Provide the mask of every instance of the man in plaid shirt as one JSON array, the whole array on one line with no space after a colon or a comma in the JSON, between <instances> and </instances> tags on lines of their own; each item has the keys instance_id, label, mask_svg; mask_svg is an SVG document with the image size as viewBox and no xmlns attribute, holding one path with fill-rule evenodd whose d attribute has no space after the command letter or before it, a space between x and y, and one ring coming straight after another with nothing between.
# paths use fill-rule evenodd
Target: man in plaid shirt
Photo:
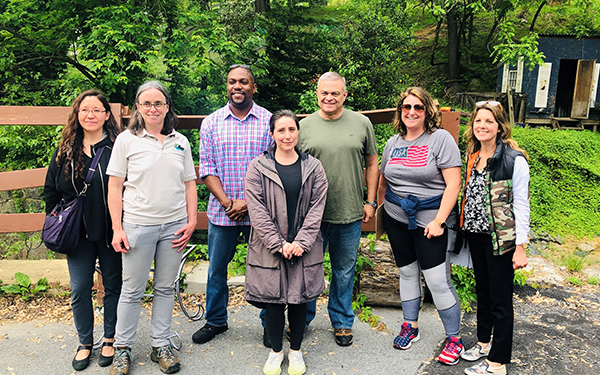
<instances>
[{"instance_id":1,"label":"man in plaid shirt","mask_svg":"<svg viewBox=\"0 0 600 375\"><path fill-rule=\"evenodd\" d=\"M227 330L227 309L229 292L227 284L227 266L235 254L237 242L240 232L248 241L250 229L250 224L244 192L244 182L247 168L251 160L267 149L271 143L269 131L270 112L252 101L256 88L256 84L250 67L246 65L231 65L226 84L229 102L223 107L215 111L203 121L200 131L199 164L199 175L211 193L207 211L209 221L208 242L209 265L206 298L206 324L192 336L193 342L202 344L212 340L214 336Z\"/></svg>"}]
</instances>

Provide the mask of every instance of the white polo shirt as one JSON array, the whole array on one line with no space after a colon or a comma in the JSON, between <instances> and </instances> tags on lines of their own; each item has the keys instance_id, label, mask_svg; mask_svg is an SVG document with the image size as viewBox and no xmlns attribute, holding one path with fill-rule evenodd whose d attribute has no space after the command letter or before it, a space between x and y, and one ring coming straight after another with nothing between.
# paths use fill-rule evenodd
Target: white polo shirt
<instances>
[{"instance_id":1,"label":"white polo shirt","mask_svg":"<svg viewBox=\"0 0 600 375\"><path fill-rule=\"evenodd\" d=\"M123 198L123 222L144 225L153 225L169 223L186 218L187 214L184 183L196 179L195 171L189 143L186 137L175 131L168 135L162 144L159 139L143 130L140 135L133 135L130 131L126 130L118 136L113 147L111 158L107 170L108 175L125 178Z\"/></svg>"}]
</instances>

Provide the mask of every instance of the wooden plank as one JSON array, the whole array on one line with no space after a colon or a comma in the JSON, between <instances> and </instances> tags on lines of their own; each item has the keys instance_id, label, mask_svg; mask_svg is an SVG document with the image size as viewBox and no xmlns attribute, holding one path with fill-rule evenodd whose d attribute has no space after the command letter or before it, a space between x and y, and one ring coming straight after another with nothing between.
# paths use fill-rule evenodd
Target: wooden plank
<instances>
[{"instance_id":1,"label":"wooden plank","mask_svg":"<svg viewBox=\"0 0 600 375\"><path fill-rule=\"evenodd\" d=\"M43 213L29 213L27 214L0 214L0 233L32 232L38 231L42 229L44 221L46 215Z\"/></svg>"},{"instance_id":2,"label":"wooden plank","mask_svg":"<svg viewBox=\"0 0 600 375\"><path fill-rule=\"evenodd\" d=\"M590 97L592 90L592 83L596 60L579 60L578 62L572 106L571 115L572 118L588 118L589 112Z\"/></svg>"},{"instance_id":3,"label":"wooden plank","mask_svg":"<svg viewBox=\"0 0 600 375\"><path fill-rule=\"evenodd\" d=\"M459 138L460 112L441 112L441 126L451 134L454 138L458 146Z\"/></svg>"},{"instance_id":4,"label":"wooden plank","mask_svg":"<svg viewBox=\"0 0 600 375\"><path fill-rule=\"evenodd\" d=\"M552 119L550 118L526 118L526 122L527 124L542 125L551 125L552 123Z\"/></svg>"},{"instance_id":5,"label":"wooden plank","mask_svg":"<svg viewBox=\"0 0 600 375\"><path fill-rule=\"evenodd\" d=\"M208 223L209 221L206 212L198 212L197 215L197 221L196 230L207 230L208 228Z\"/></svg>"},{"instance_id":6,"label":"wooden plank","mask_svg":"<svg viewBox=\"0 0 600 375\"><path fill-rule=\"evenodd\" d=\"M513 94L511 91L507 96L508 102L509 122L511 126L515 126L515 114L514 101Z\"/></svg>"},{"instance_id":7,"label":"wooden plank","mask_svg":"<svg viewBox=\"0 0 600 375\"><path fill-rule=\"evenodd\" d=\"M39 168L37 169L22 170L18 171L4 172L0 173L0 191L15 190L35 187L39 187L44 185L47 168Z\"/></svg>"},{"instance_id":8,"label":"wooden plank","mask_svg":"<svg viewBox=\"0 0 600 375\"><path fill-rule=\"evenodd\" d=\"M0 106L0 125L64 125L66 122L72 107L43 107L21 106Z\"/></svg>"}]
</instances>

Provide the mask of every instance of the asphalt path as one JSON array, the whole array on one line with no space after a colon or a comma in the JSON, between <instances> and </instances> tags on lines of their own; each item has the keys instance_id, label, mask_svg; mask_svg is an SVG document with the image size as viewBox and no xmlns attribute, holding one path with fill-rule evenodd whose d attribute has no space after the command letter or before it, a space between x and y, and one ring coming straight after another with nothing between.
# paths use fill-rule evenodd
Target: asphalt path
<instances>
[{"instance_id":1,"label":"asphalt path","mask_svg":"<svg viewBox=\"0 0 600 375\"><path fill-rule=\"evenodd\" d=\"M401 309L373 308L373 313L381 318L387 329L377 330L357 319L354 326L354 344L348 347L336 346L325 306L320 306L316 317L308 329L302 346L308 374L344 375L349 374L419 374L432 361L444 339L443 327L432 304L424 304L420 317L421 340L413 344L411 349L404 351L393 349L392 341L401 328L402 314ZM228 331L204 345L194 344L191 339L192 334L204 325L204 321L190 322L179 313L174 314L172 329L182 337L182 349L177 354L182 363L181 375L223 374L231 375L244 374L262 374L262 368L270 350L262 346L262 329L256 308L251 305L230 309ZM0 375L74 374L71 364L78 342L74 326L60 323L39 322L6 324L0 327ZM150 311L142 309L136 342L132 352L134 360L130 375L162 374L157 364L150 361ZM98 351L94 351L91 365L79 374L108 374L108 369L97 366ZM287 358L283 364L282 374L287 374ZM284 339L284 353L289 349L289 343ZM448 368L448 373L459 373L452 368Z\"/></svg>"}]
</instances>

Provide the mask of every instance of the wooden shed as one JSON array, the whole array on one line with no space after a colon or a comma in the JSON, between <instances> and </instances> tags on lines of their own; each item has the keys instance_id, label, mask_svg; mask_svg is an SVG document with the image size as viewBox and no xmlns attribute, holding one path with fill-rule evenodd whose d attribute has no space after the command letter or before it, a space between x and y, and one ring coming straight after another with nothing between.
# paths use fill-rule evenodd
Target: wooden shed
<instances>
[{"instance_id":1,"label":"wooden shed","mask_svg":"<svg viewBox=\"0 0 600 375\"><path fill-rule=\"evenodd\" d=\"M506 93L511 92L522 93L526 95L527 101L525 112L525 122L532 125L550 125L557 128L593 128L594 131L598 130L600 123L600 93L598 89L598 82L600 70L600 36L577 38L573 36L544 35L539 37L539 50L545 54L545 65L529 70L521 61L515 66L504 65L499 70L497 86L497 90Z\"/></svg>"}]
</instances>

